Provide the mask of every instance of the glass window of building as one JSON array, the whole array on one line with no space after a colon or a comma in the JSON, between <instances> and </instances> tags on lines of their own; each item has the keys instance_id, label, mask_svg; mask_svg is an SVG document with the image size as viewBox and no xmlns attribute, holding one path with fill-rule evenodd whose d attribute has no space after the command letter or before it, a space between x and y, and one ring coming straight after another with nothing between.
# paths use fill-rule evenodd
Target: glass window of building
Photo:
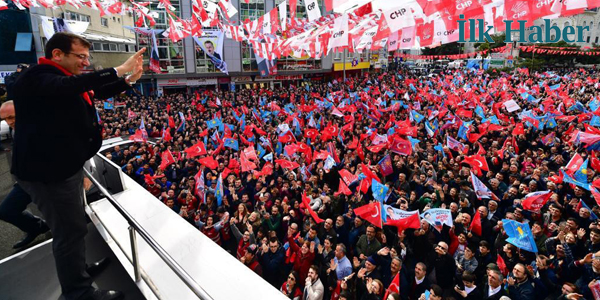
<instances>
[{"instance_id":1,"label":"glass window of building","mask_svg":"<svg viewBox=\"0 0 600 300\"><path fill-rule=\"evenodd\" d=\"M185 73L184 55L183 48L183 41L179 41L176 43L172 42L168 37L164 37L162 33L156 35L156 39L159 56L159 64L162 73ZM169 26L169 19L164 8L161 9L157 8L159 2L152 2L148 7L152 13L157 13L155 18L156 24L154 29L161 29L166 30ZM136 34L136 38L138 49L144 47L148 48L144 54L145 66L145 73L148 74L153 73L147 67L149 63L149 59L152 48L152 40L151 36L145 36L141 34ZM171 3L175 9L173 13L178 16L181 16L180 7L180 2L177 0L172 0Z\"/></svg>"},{"instance_id":2,"label":"glass window of building","mask_svg":"<svg viewBox=\"0 0 600 300\"><path fill-rule=\"evenodd\" d=\"M104 27L108 27L108 19L104 18L101 18L101 25Z\"/></svg>"}]
</instances>

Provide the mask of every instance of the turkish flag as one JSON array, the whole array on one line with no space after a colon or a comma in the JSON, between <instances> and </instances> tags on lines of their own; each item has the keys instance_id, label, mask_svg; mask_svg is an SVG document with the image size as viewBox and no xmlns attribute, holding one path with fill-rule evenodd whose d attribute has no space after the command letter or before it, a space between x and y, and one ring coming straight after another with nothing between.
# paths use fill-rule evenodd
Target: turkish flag
<instances>
[{"instance_id":1,"label":"turkish flag","mask_svg":"<svg viewBox=\"0 0 600 300\"><path fill-rule=\"evenodd\" d=\"M284 135L278 137L278 141L285 144L286 143L293 141L295 141L295 137L294 137L292 132L291 131L287 131Z\"/></svg>"},{"instance_id":2,"label":"turkish flag","mask_svg":"<svg viewBox=\"0 0 600 300\"><path fill-rule=\"evenodd\" d=\"M400 289L399 287L400 283L400 279L399 278L400 272L398 272L395 276L390 285L386 290L386 293L383 299L388 299L389 294L392 293L400 293Z\"/></svg>"},{"instance_id":3,"label":"turkish flag","mask_svg":"<svg viewBox=\"0 0 600 300\"><path fill-rule=\"evenodd\" d=\"M387 146L385 143L381 143L383 144L376 145L372 145L366 148L370 151L374 153L378 153L379 152Z\"/></svg>"},{"instance_id":4,"label":"turkish flag","mask_svg":"<svg viewBox=\"0 0 600 300\"><path fill-rule=\"evenodd\" d=\"M307 210L308 210L310 214L317 223L320 223L324 221L319 217L315 211L311 208L310 203L310 199L306 196L306 192L304 192L302 196L302 202Z\"/></svg>"},{"instance_id":5,"label":"turkish flag","mask_svg":"<svg viewBox=\"0 0 600 300\"><path fill-rule=\"evenodd\" d=\"M240 156L240 159L242 172L247 172L251 170L253 170L257 168L256 164L255 164L249 160L245 153L246 152L242 152ZM235 161L233 158L231 161Z\"/></svg>"},{"instance_id":6,"label":"turkish flag","mask_svg":"<svg viewBox=\"0 0 600 300\"><path fill-rule=\"evenodd\" d=\"M218 162L212 157L208 156L198 160L199 163L209 168L214 170L215 169L218 167Z\"/></svg>"},{"instance_id":7,"label":"turkish flag","mask_svg":"<svg viewBox=\"0 0 600 300\"><path fill-rule=\"evenodd\" d=\"M498 254L496 263L498 267L502 273L502 274L506 276L508 273L507 267L502 257Z\"/></svg>"},{"instance_id":8,"label":"turkish flag","mask_svg":"<svg viewBox=\"0 0 600 300\"><path fill-rule=\"evenodd\" d=\"M470 231L476 234L481 237L482 233L482 229L481 218L479 211L477 211L474 216L469 227L469 231Z\"/></svg>"},{"instance_id":9,"label":"turkish flag","mask_svg":"<svg viewBox=\"0 0 600 300\"><path fill-rule=\"evenodd\" d=\"M488 166L487 161L484 156L478 155L473 155L471 156L466 156L463 161L464 162L470 165L476 170L477 170L477 174L481 172L479 170L489 171L489 167Z\"/></svg>"},{"instance_id":10,"label":"turkish flag","mask_svg":"<svg viewBox=\"0 0 600 300\"><path fill-rule=\"evenodd\" d=\"M330 125L325 128L322 135L323 141L327 141L332 138L337 136L339 130L338 126L334 124L335 125Z\"/></svg>"},{"instance_id":11,"label":"turkish flag","mask_svg":"<svg viewBox=\"0 0 600 300\"><path fill-rule=\"evenodd\" d=\"M525 209L531 211L539 211L551 197L553 193L550 191L540 191L538 192L528 193L522 201L522 205L524 210Z\"/></svg>"},{"instance_id":12,"label":"turkish flag","mask_svg":"<svg viewBox=\"0 0 600 300\"><path fill-rule=\"evenodd\" d=\"M418 131L417 127L413 126L410 126L406 127L400 127L396 132L401 135L408 136L416 137L418 135Z\"/></svg>"},{"instance_id":13,"label":"turkish flag","mask_svg":"<svg viewBox=\"0 0 600 300\"><path fill-rule=\"evenodd\" d=\"M163 170L168 166L171 164L175 163L175 160L170 150L165 150L161 155L161 163L159 167L162 171Z\"/></svg>"},{"instance_id":14,"label":"turkish flag","mask_svg":"<svg viewBox=\"0 0 600 300\"><path fill-rule=\"evenodd\" d=\"M365 159L364 152L362 148L363 147L358 146L360 147L357 147L357 151L356 149L357 154L361 160L362 161L366 160Z\"/></svg>"},{"instance_id":15,"label":"turkish flag","mask_svg":"<svg viewBox=\"0 0 600 300\"><path fill-rule=\"evenodd\" d=\"M334 193L334 196L339 196L337 195L343 194L348 196L352 194L351 190L348 187L341 178L339 182L339 187L338 191Z\"/></svg>"},{"instance_id":16,"label":"turkish flag","mask_svg":"<svg viewBox=\"0 0 600 300\"><path fill-rule=\"evenodd\" d=\"M310 139L313 140L316 138L319 133L316 129L312 129L306 129L304 135L305 137Z\"/></svg>"},{"instance_id":17,"label":"turkish flag","mask_svg":"<svg viewBox=\"0 0 600 300\"><path fill-rule=\"evenodd\" d=\"M338 171L338 172L343 180L348 186L358 179L358 176L351 173L347 170L346 169L342 169Z\"/></svg>"},{"instance_id":18,"label":"turkish flag","mask_svg":"<svg viewBox=\"0 0 600 300\"><path fill-rule=\"evenodd\" d=\"M355 214L363 219L368 221L377 227L382 228L381 204L378 200L369 204L354 209Z\"/></svg>"},{"instance_id":19,"label":"turkish flag","mask_svg":"<svg viewBox=\"0 0 600 300\"><path fill-rule=\"evenodd\" d=\"M185 153L186 151L187 157L187 158L191 158L196 156L205 155L207 154L204 143L201 141L198 142L198 143L184 150Z\"/></svg>"},{"instance_id":20,"label":"turkish flag","mask_svg":"<svg viewBox=\"0 0 600 300\"><path fill-rule=\"evenodd\" d=\"M392 143L390 147L391 151L398 154L407 156L412 154L412 145L409 140L405 140L401 138L395 138Z\"/></svg>"},{"instance_id":21,"label":"turkish flag","mask_svg":"<svg viewBox=\"0 0 600 300\"><path fill-rule=\"evenodd\" d=\"M354 137L351 143L347 145L347 148L352 149L356 149L358 146L358 139L355 137Z\"/></svg>"},{"instance_id":22,"label":"turkish flag","mask_svg":"<svg viewBox=\"0 0 600 300\"><path fill-rule=\"evenodd\" d=\"M274 161L281 166L283 168L289 169L292 170L298 168L300 165L298 163L283 159L278 159Z\"/></svg>"},{"instance_id":23,"label":"turkish flag","mask_svg":"<svg viewBox=\"0 0 600 300\"><path fill-rule=\"evenodd\" d=\"M327 159L327 158L330 154L329 152L325 150L320 150L322 151L317 152L315 156L314 157L315 160L323 160Z\"/></svg>"},{"instance_id":24,"label":"turkish flag","mask_svg":"<svg viewBox=\"0 0 600 300\"><path fill-rule=\"evenodd\" d=\"M381 181L375 173L370 170L368 165L362 164L361 165L361 169L362 173L366 176L366 178L370 183L372 179L374 179L378 182L381 183Z\"/></svg>"},{"instance_id":25,"label":"turkish flag","mask_svg":"<svg viewBox=\"0 0 600 300\"><path fill-rule=\"evenodd\" d=\"M414 213L414 214L408 217L396 220L388 219L388 221L384 224L387 225L394 226L398 228L398 233L400 233L406 229L411 228L417 229L421 227L419 214L418 213Z\"/></svg>"},{"instance_id":26,"label":"turkish flag","mask_svg":"<svg viewBox=\"0 0 600 300\"><path fill-rule=\"evenodd\" d=\"M591 167L596 171L600 171L600 161L596 156L596 151L592 151L591 156L590 154L590 159Z\"/></svg>"},{"instance_id":27,"label":"turkish flag","mask_svg":"<svg viewBox=\"0 0 600 300\"><path fill-rule=\"evenodd\" d=\"M525 134L525 126L524 128L523 123L517 123L517 125L515 125L515 129L513 129L513 136L522 135L520 134Z\"/></svg>"},{"instance_id":28,"label":"turkish flag","mask_svg":"<svg viewBox=\"0 0 600 300\"><path fill-rule=\"evenodd\" d=\"M565 168L565 171L568 175L573 176L574 173L580 168L584 161L582 157L578 154L578 153L574 155Z\"/></svg>"},{"instance_id":29,"label":"turkish flag","mask_svg":"<svg viewBox=\"0 0 600 300\"><path fill-rule=\"evenodd\" d=\"M171 128L176 128L175 122L173 118L174 117L169 116L168 121L170 129Z\"/></svg>"}]
</instances>

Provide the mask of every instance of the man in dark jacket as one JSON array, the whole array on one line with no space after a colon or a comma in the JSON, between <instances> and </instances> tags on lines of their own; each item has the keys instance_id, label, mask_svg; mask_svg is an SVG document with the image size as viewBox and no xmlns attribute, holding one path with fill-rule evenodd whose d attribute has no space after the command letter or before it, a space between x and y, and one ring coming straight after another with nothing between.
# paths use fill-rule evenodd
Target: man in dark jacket
<instances>
[{"instance_id":1,"label":"man in dark jacket","mask_svg":"<svg viewBox=\"0 0 600 300\"><path fill-rule=\"evenodd\" d=\"M523 264L519 263L514 266L512 274L514 276L507 279L510 298L516 300L531 300L535 299L535 294L534 287L531 280L529 278L526 267Z\"/></svg>"},{"instance_id":2,"label":"man in dark jacket","mask_svg":"<svg viewBox=\"0 0 600 300\"><path fill-rule=\"evenodd\" d=\"M279 246L279 241L273 236L267 245L263 245L260 255L259 260L262 266L263 274L263 278L273 286L276 288L280 287L283 281L281 276L284 263L285 252L283 248Z\"/></svg>"},{"instance_id":3,"label":"man in dark jacket","mask_svg":"<svg viewBox=\"0 0 600 300\"><path fill-rule=\"evenodd\" d=\"M92 100L94 96L99 99L105 99L126 90L141 76L143 69L143 48L118 67L82 74L83 69L89 65L89 42L79 36L68 33L57 33L46 44L45 57L39 59L39 64L24 71L17 79L14 85L15 109L20 121L16 123L13 162L11 171L17 178L18 183L31 197L42 213L53 234L53 252L64 299L122 299L122 293L114 291L100 291L91 286L92 281L86 270L84 238L87 232L83 201L83 164L96 154L102 143L101 130ZM124 79L118 78L129 72L134 73Z\"/></svg>"},{"instance_id":4,"label":"man in dark jacket","mask_svg":"<svg viewBox=\"0 0 600 300\"><path fill-rule=\"evenodd\" d=\"M430 255L427 264L427 269L435 273L435 278L438 285L444 289L444 295L449 295L453 293L454 283L454 277L456 265L454 260L448 253L448 245L444 242L439 242L433 251Z\"/></svg>"}]
</instances>

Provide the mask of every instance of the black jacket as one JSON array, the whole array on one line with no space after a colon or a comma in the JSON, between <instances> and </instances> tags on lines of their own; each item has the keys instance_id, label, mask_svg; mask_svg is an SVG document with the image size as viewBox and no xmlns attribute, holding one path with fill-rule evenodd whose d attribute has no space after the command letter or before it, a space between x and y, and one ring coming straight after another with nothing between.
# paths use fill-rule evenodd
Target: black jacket
<instances>
[{"instance_id":1,"label":"black jacket","mask_svg":"<svg viewBox=\"0 0 600 300\"><path fill-rule=\"evenodd\" d=\"M25 70L18 78L14 85L15 109L18 119L16 123L12 172L18 179L28 181L57 182L72 176L83 167L84 162L97 153L102 143L101 131L95 107L87 102L81 94L92 89L96 99L105 99L130 88L123 79L118 78L115 70L111 68L80 75L67 76L54 65L40 64Z\"/></svg>"}]
</instances>

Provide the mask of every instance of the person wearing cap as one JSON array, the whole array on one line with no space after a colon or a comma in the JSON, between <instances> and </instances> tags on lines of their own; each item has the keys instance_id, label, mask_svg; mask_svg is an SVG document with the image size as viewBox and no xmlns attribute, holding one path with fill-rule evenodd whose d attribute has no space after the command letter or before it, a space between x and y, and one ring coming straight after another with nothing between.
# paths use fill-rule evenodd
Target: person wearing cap
<instances>
[{"instance_id":1,"label":"person wearing cap","mask_svg":"<svg viewBox=\"0 0 600 300\"><path fill-rule=\"evenodd\" d=\"M367 284L371 278L371 280L376 279L381 280L381 275L377 269L378 265L377 261L376 261L374 256L369 256L364 263L364 267L360 268L357 273L357 287L358 299L367 294L368 294L368 286Z\"/></svg>"},{"instance_id":2,"label":"person wearing cap","mask_svg":"<svg viewBox=\"0 0 600 300\"><path fill-rule=\"evenodd\" d=\"M240 259L241 262L253 271L259 276L262 276L262 268L258 260L256 255L258 250L258 246L254 244L252 244L246 248L245 253Z\"/></svg>"}]
</instances>

